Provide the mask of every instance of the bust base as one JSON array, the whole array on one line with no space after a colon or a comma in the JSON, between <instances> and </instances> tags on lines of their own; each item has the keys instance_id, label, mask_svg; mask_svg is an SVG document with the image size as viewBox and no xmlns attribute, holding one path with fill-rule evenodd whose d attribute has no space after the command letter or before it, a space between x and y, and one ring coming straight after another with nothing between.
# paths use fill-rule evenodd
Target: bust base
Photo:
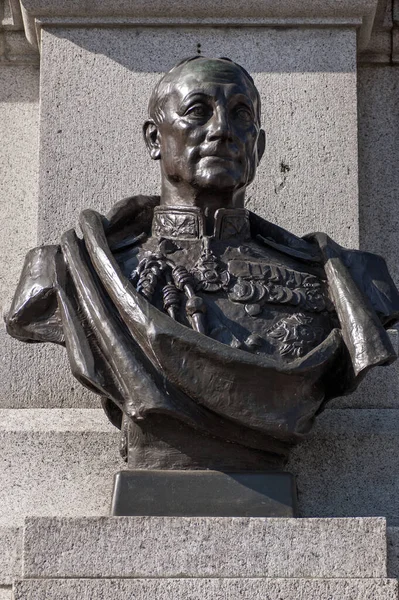
<instances>
[{"instance_id":1,"label":"bust base","mask_svg":"<svg viewBox=\"0 0 399 600\"><path fill-rule=\"evenodd\" d=\"M281 472L235 472L226 473L208 470L188 471L140 470L118 472L115 477L111 509L111 516L165 516L188 517L196 516L213 517L283 517L288 518L297 516L296 485L294 476L289 473Z\"/></svg>"}]
</instances>

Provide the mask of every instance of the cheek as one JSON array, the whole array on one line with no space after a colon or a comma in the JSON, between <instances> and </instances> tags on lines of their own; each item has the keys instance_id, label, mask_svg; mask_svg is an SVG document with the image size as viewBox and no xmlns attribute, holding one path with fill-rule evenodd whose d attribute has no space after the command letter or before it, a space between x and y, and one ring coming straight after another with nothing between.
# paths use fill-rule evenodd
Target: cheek
<instances>
[{"instance_id":1,"label":"cheek","mask_svg":"<svg viewBox=\"0 0 399 600\"><path fill-rule=\"evenodd\" d=\"M256 164L257 156L257 147L256 138L257 140L256 134L256 130L254 130L251 134L246 137L245 143L246 153L247 157L250 162L255 162Z\"/></svg>"},{"instance_id":2,"label":"cheek","mask_svg":"<svg viewBox=\"0 0 399 600\"><path fill-rule=\"evenodd\" d=\"M187 127L175 127L163 132L161 146L162 161L170 167L175 166L175 168L186 168L199 159L199 149L203 136L198 132L198 128L194 129Z\"/></svg>"}]
</instances>

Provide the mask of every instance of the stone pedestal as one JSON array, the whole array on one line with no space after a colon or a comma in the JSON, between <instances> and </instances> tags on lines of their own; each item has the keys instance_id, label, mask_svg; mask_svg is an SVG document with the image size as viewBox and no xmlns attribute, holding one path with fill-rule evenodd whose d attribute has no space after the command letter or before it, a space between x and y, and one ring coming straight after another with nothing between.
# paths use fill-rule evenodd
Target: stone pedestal
<instances>
[{"instance_id":1,"label":"stone pedestal","mask_svg":"<svg viewBox=\"0 0 399 600\"><path fill-rule=\"evenodd\" d=\"M312 579L282 578L276 579L260 578L178 579L167 579L113 579L99 580L81 579L29 580L16 582L14 589L14 600L78 600L91 600L96 597L105 600L125 600L129 598L136 600L156 599L161 600L188 600L241 600L246 597L255 600L316 600L397 600L397 581L392 579L338 579L322 578Z\"/></svg>"},{"instance_id":2,"label":"stone pedestal","mask_svg":"<svg viewBox=\"0 0 399 600\"><path fill-rule=\"evenodd\" d=\"M260 600L266 597L270 600L339 600L393 600L397 598L398 586L397 581L387 579L386 560L386 532L384 519L291 519L114 517L83 519L28 519L25 526L23 557L24 561L23 579L14 584L14 600L64 600L98 598L117 600L128 597L140 599L157 598L168 600L198 599L215 600L248 598Z\"/></svg>"},{"instance_id":3,"label":"stone pedestal","mask_svg":"<svg viewBox=\"0 0 399 600\"><path fill-rule=\"evenodd\" d=\"M377 2L373 0L343 0L339 2L234 0L211 5L193 0L143 2L100 0L92 3L39 0L21 0L27 37L41 49L41 73L40 162L38 220L36 227L36 204L29 209L29 242L21 212L15 249L3 244L7 265L16 251L20 257L35 243L36 231L40 242L58 242L60 233L76 224L79 211L88 206L104 212L125 195L158 192L158 172L147 156L141 137L141 123L146 114L146 100L157 77L177 60L193 54L229 56L251 71L261 92L267 148L257 183L251 188L247 207L299 234L321 229L346 246L356 247L359 243L356 54L367 42ZM65 516L106 515L109 510L113 474L123 466L118 456L118 432L107 423L102 411L80 410L97 406L97 398L81 388L68 374L61 348L26 346L7 340L0 365L3 394L0 439L3 468L0 473L2 512L0 516L0 586L9 586L14 577L21 578L21 535L24 515ZM399 457L398 384L397 365L374 372L354 396L336 400L321 418L309 441L293 454L289 468L298 476L300 516L322 517L386 515L393 526L398 524ZM335 570L330 570L263 572L252 570L199 577L182 578L180 571L155 579L142 572L137 579L120 579L120 573L109 568L106 579L88 579L94 571L43 573L32 568L15 586L16 599L112 597L197 599L209 598L336 599L374 600L397 597L396 583L385 580L385 570ZM363 230L378 211L372 231L380 235L373 250L385 249L387 216L381 220L379 174L367 168L373 179L362 184L374 198L363 210ZM398 528L390 528L391 575L398 574ZM252 538L221 536L225 540L247 553L253 546ZM333 554L338 565L359 554L356 537L352 529L352 553ZM71 545L77 537L76 521L65 521L63 527L71 532ZM120 547L118 543L108 555L111 566L119 563ZM5 292L9 294L19 267L7 273ZM31 541L42 539L43 520ZM384 534L380 532L377 547L383 553ZM396 240L396 229L391 225L388 239ZM312 552L319 547L316 540L307 546ZM370 139L380 140L378 126ZM161 542L154 538L151 548L157 550ZM287 531L276 534L283 544ZM376 541L366 536L372 551ZM86 531L86 520L78 523Z\"/></svg>"}]
</instances>

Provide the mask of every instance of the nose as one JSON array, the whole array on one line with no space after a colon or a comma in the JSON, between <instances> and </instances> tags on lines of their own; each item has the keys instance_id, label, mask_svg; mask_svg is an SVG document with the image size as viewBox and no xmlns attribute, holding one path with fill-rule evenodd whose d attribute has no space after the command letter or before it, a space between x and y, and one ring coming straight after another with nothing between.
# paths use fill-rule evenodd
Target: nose
<instances>
[{"instance_id":1,"label":"nose","mask_svg":"<svg viewBox=\"0 0 399 600\"><path fill-rule=\"evenodd\" d=\"M232 133L231 126L228 113L225 107L217 107L208 123L208 128L207 139L210 141L215 141L220 139L227 140L232 140Z\"/></svg>"}]
</instances>

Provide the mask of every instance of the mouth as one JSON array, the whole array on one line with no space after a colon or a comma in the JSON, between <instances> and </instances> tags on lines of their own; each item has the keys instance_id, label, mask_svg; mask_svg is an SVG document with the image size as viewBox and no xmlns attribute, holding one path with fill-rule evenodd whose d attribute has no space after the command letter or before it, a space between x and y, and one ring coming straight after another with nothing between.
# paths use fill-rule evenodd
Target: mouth
<instances>
[{"instance_id":1,"label":"mouth","mask_svg":"<svg viewBox=\"0 0 399 600\"><path fill-rule=\"evenodd\" d=\"M206 159L210 160L219 161L236 162L236 159L230 156L217 154L207 154L201 156L201 159Z\"/></svg>"},{"instance_id":2,"label":"mouth","mask_svg":"<svg viewBox=\"0 0 399 600\"><path fill-rule=\"evenodd\" d=\"M212 147L204 148L201 152L200 150L200 155L201 159L210 159L226 161L233 162L237 162L238 158L238 153L230 150L226 148L216 146Z\"/></svg>"}]
</instances>

